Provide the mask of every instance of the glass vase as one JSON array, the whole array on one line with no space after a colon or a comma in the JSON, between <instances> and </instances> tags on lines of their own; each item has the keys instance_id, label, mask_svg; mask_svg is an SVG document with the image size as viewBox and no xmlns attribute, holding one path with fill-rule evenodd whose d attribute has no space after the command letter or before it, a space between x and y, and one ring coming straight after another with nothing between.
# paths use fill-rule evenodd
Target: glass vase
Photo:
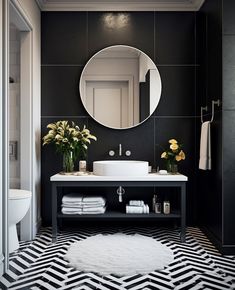
<instances>
[{"instance_id":1,"label":"glass vase","mask_svg":"<svg viewBox=\"0 0 235 290\"><path fill-rule=\"evenodd\" d=\"M74 170L74 165L73 152L71 151L67 151L63 153L63 171L66 173L73 172Z\"/></svg>"},{"instance_id":2,"label":"glass vase","mask_svg":"<svg viewBox=\"0 0 235 290\"><path fill-rule=\"evenodd\" d=\"M178 172L178 165L174 162L172 162L168 160L166 165L167 169L167 172L173 174L177 174Z\"/></svg>"}]
</instances>

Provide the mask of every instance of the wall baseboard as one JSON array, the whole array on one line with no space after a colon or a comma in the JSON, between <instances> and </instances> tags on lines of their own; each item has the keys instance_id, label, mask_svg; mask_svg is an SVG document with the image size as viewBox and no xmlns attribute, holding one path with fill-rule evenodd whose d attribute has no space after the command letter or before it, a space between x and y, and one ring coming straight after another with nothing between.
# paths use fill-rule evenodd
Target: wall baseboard
<instances>
[{"instance_id":1,"label":"wall baseboard","mask_svg":"<svg viewBox=\"0 0 235 290\"><path fill-rule=\"evenodd\" d=\"M226 255L235 255L235 245L224 245L221 240L216 237L207 227L203 226L204 227L200 227L201 229L212 243L218 250L221 254Z\"/></svg>"}]
</instances>

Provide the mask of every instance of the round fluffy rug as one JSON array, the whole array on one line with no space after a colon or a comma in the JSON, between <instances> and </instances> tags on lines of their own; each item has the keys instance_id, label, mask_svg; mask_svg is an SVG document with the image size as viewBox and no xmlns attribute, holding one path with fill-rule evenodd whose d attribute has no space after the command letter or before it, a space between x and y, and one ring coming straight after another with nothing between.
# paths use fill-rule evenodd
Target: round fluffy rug
<instances>
[{"instance_id":1,"label":"round fluffy rug","mask_svg":"<svg viewBox=\"0 0 235 290\"><path fill-rule=\"evenodd\" d=\"M99 234L77 242L70 246L67 253L64 258L69 261L69 265L81 271L97 273L104 276L106 275L113 274L119 276L128 276L136 274L146 274L156 270L161 270L173 261L173 253L168 247L150 237L143 236L138 234L134 235L128 235L117 233L119 234L107 235L103 235Z\"/></svg>"}]
</instances>

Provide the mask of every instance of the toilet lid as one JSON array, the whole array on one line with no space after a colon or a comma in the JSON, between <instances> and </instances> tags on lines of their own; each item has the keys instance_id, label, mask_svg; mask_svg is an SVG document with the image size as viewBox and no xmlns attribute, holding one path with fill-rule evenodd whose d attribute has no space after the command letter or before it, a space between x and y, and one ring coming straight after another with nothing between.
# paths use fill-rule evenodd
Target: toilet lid
<instances>
[{"instance_id":1,"label":"toilet lid","mask_svg":"<svg viewBox=\"0 0 235 290\"><path fill-rule=\"evenodd\" d=\"M18 189L10 189L9 192L9 199L22 199L31 197L32 194L31 191Z\"/></svg>"}]
</instances>

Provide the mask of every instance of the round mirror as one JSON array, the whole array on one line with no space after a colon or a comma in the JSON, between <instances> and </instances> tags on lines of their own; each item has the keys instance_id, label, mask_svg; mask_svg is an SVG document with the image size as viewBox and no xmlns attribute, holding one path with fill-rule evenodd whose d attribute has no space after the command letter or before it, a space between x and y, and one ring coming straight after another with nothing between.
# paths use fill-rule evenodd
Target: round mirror
<instances>
[{"instance_id":1,"label":"round mirror","mask_svg":"<svg viewBox=\"0 0 235 290\"><path fill-rule=\"evenodd\" d=\"M93 117L99 123L110 128L119 129L124 129L133 127L145 121L155 110L159 102L161 93L161 80L159 72L153 61L144 53L138 49L129 46L119 45L115 45L104 49L95 54L87 63L83 70L80 80L80 93L82 102L89 115Z\"/></svg>"}]
</instances>

